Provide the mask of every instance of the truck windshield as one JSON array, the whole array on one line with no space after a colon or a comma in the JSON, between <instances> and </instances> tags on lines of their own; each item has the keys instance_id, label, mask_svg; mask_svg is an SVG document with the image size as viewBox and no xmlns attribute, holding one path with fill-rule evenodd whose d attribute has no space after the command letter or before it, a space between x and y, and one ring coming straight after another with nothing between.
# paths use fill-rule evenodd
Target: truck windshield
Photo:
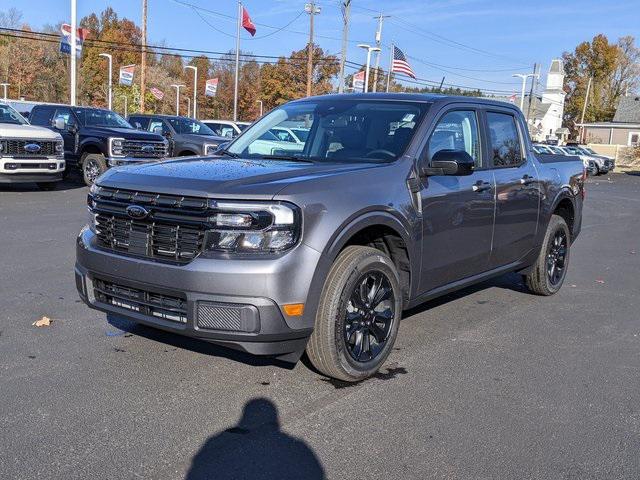
<instances>
[{"instance_id":1,"label":"truck windshield","mask_svg":"<svg viewBox=\"0 0 640 480\"><path fill-rule=\"evenodd\" d=\"M0 123L4 124L27 125L28 121L14 109L8 105L0 105Z\"/></svg>"},{"instance_id":2,"label":"truck windshield","mask_svg":"<svg viewBox=\"0 0 640 480\"><path fill-rule=\"evenodd\" d=\"M75 111L81 123L85 126L111 127L132 129L133 127L123 118L115 112L109 110L95 109L79 109Z\"/></svg>"},{"instance_id":3,"label":"truck windshield","mask_svg":"<svg viewBox=\"0 0 640 480\"><path fill-rule=\"evenodd\" d=\"M203 123L196 120L192 120L187 118L169 118L168 120L174 129L178 134L187 134L210 135L215 135L215 133L207 126Z\"/></svg>"},{"instance_id":4,"label":"truck windshield","mask_svg":"<svg viewBox=\"0 0 640 480\"><path fill-rule=\"evenodd\" d=\"M400 157L405 151L418 126L428 110L430 104L421 102L378 100L352 100L345 97L338 100L321 100L297 102L284 105L274 110L250 127L227 148L228 152L247 158L275 158L333 162L352 162L356 163L375 162L390 162ZM300 142L291 142L278 135L268 135L275 131L294 132Z\"/></svg>"}]
</instances>

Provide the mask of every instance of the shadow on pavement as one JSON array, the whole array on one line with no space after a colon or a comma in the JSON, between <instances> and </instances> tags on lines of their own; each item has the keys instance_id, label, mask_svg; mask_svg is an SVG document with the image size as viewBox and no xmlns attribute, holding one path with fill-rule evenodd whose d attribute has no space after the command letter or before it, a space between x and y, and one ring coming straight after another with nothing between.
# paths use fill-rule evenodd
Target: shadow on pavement
<instances>
[{"instance_id":1,"label":"shadow on pavement","mask_svg":"<svg viewBox=\"0 0 640 480\"><path fill-rule=\"evenodd\" d=\"M245 404L242 416L238 424L209 438L193 458L185 480L195 480L214 479L219 480L232 479L325 479L323 468L313 450L303 441L287 434L281 430L276 406L270 400L263 398L255 398Z\"/></svg>"},{"instance_id":2,"label":"shadow on pavement","mask_svg":"<svg viewBox=\"0 0 640 480\"><path fill-rule=\"evenodd\" d=\"M271 357L251 355L242 351L227 348L210 343L206 341L184 336L142 325L115 314L107 314L107 322L118 329L158 342L197 353L225 358L235 361L253 366L275 366L291 370L296 366L294 364Z\"/></svg>"},{"instance_id":3,"label":"shadow on pavement","mask_svg":"<svg viewBox=\"0 0 640 480\"><path fill-rule=\"evenodd\" d=\"M79 174L71 173L64 179L56 183L55 191L66 191L78 189L87 187ZM36 192L40 190L36 183L26 182L28 183L0 183L0 192ZM43 191L42 194L48 194L51 192Z\"/></svg>"}]
</instances>

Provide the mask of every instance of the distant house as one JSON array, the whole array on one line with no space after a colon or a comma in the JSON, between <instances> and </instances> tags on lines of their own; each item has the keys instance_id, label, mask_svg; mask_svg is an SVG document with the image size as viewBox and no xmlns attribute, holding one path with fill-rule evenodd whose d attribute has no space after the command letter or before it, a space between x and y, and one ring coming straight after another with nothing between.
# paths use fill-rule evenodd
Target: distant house
<instances>
[{"instance_id":1,"label":"distant house","mask_svg":"<svg viewBox=\"0 0 640 480\"><path fill-rule=\"evenodd\" d=\"M565 74L562 59L553 59L546 77L546 85L542 95L524 96L523 112L528 120L530 133L533 140L540 142L544 141L555 142L563 140L568 130L562 127L565 98L566 94L563 89ZM520 106L520 96L515 94L508 98L501 99Z\"/></svg>"},{"instance_id":2,"label":"distant house","mask_svg":"<svg viewBox=\"0 0 640 480\"><path fill-rule=\"evenodd\" d=\"M577 125L583 129L583 139L590 144L600 144L626 146L640 146L640 96L636 95L622 97L615 113L613 120L609 122L598 122L579 124Z\"/></svg>"}]
</instances>

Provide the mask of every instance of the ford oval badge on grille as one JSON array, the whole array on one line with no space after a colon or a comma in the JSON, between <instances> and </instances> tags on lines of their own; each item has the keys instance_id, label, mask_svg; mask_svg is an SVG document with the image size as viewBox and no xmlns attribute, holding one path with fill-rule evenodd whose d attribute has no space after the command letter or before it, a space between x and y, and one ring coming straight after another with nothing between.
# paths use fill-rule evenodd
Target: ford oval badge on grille
<instances>
[{"instance_id":1,"label":"ford oval badge on grille","mask_svg":"<svg viewBox=\"0 0 640 480\"><path fill-rule=\"evenodd\" d=\"M144 207L137 205L130 205L126 208L126 212L131 218L136 219L141 219L146 218L149 214L149 213Z\"/></svg>"},{"instance_id":2,"label":"ford oval badge on grille","mask_svg":"<svg viewBox=\"0 0 640 480\"><path fill-rule=\"evenodd\" d=\"M141 147L142 152L148 153L152 153L155 151L155 147L152 145L145 145Z\"/></svg>"},{"instance_id":3,"label":"ford oval badge on grille","mask_svg":"<svg viewBox=\"0 0 640 480\"><path fill-rule=\"evenodd\" d=\"M38 144L34 143L30 143L25 145L24 146L24 150L29 153L37 153L41 150L41 146Z\"/></svg>"}]
</instances>

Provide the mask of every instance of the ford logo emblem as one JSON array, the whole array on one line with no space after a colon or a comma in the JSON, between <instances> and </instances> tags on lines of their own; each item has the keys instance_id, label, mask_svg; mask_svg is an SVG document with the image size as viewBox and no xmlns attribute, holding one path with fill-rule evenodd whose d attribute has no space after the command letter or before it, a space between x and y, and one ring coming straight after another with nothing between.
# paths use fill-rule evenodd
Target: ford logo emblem
<instances>
[{"instance_id":1,"label":"ford logo emblem","mask_svg":"<svg viewBox=\"0 0 640 480\"><path fill-rule=\"evenodd\" d=\"M41 146L39 144L33 143L29 143L24 146L24 150L29 153L37 153L41 150Z\"/></svg>"},{"instance_id":2,"label":"ford logo emblem","mask_svg":"<svg viewBox=\"0 0 640 480\"><path fill-rule=\"evenodd\" d=\"M126 212L131 218L136 219L142 219L148 216L149 212L143 207L138 205L130 205L126 208Z\"/></svg>"},{"instance_id":3,"label":"ford logo emblem","mask_svg":"<svg viewBox=\"0 0 640 480\"><path fill-rule=\"evenodd\" d=\"M141 147L142 152L149 153L153 153L155 149L156 148L152 145L145 145Z\"/></svg>"}]
</instances>

